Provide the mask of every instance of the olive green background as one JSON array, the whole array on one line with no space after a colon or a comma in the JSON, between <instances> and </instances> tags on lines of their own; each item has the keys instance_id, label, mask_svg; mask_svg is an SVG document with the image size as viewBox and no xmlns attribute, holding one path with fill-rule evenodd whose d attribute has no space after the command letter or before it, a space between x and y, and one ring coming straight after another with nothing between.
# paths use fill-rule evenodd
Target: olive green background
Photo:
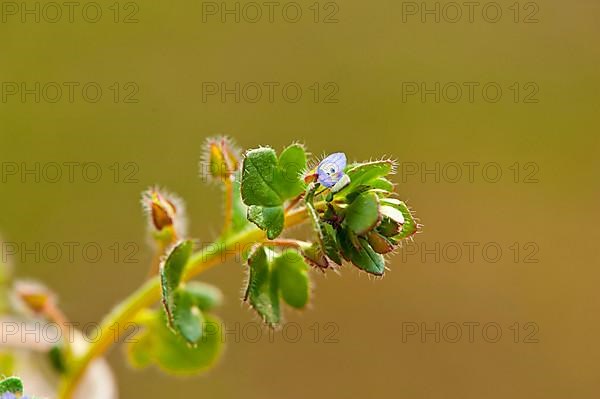
<instances>
[{"instance_id":1,"label":"olive green background","mask_svg":"<svg viewBox=\"0 0 600 399\"><path fill-rule=\"evenodd\" d=\"M15 262L18 275L43 280L59 293L63 308L72 320L83 324L96 321L144 280L151 254L145 245L145 221L139 207L139 193L155 182L183 196L189 209L190 235L204 243L216 237L221 223L219 190L198 179L198 163L204 138L217 134L231 134L244 149L266 144L278 149L293 141L303 142L316 155L342 150L354 161L389 155L401 161L441 167L449 162L498 162L504 175L496 184L485 181L477 167L473 183L464 176L454 183L442 178L397 175L398 189L425 226L414 242L420 245L479 243L472 263L465 252L454 264L447 256L395 255L385 278L377 281L346 266L339 275L312 273L315 289L311 309L301 313L287 311L288 321L299 323L303 335L298 343L286 342L280 332L270 344L265 330L259 343L229 340L222 362L206 376L178 381L155 370L133 371L127 366L120 347L109 354L123 398L181 396L267 398L405 397L410 398L592 398L598 396L599 321L597 232L599 189L598 132L600 4L593 0L537 2L539 23L514 23L509 1L498 2L505 13L498 23L487 23L477 11L474 22L422 22L415 15L402 22L402 1L338 1L337 23L313 23L312 1L298 1L304 13L299 23L288 23L276 12L274 21L220 23L218 15L202 22L202 2L154 2L138 2L137 24L112 23L111 2L99 1L105 14L99 23L86 23L78 13L73 23L19 22L12 17L0 26L0 81L5 82L98 82L104 90L99 103L86 102L77 93L74 103L11 99L0 103L0 162L34 163L98 162L104 174L99 183L87 183L77 175L73 184L64 178L55 183L10 177L0 185L0 230L6 240L16 242L98 242L105 249L113 243L136 242L138 264L115 262L106 254L100 262ZM503 96L496 104L477 98L453 103L414 96L403 102L402 82L427 82L431 88L435 82L497 82L503 89ZM275 100L252 103L213 96L203 103L202 82L281 82L297 82L304 90L297 103L287 102L277 90ZM231 329L258 321L240 300L245 274L242 264L230 262L205 274L204 279L221 287L228 301L218 312ZM402 334L403 323L436 324L480 322L472 343L464 326L460 342ZM136 82L138 103L113 102L108 86ZM538 86L537 103L514 102L509 85L533 82ZM510 247L513 243L538 245L537 263L515 262ZM314 102L309 85L337 84L337 103ZM535 162L537 183L514 182L510 165ZM136 183L114 182L110 164L137 164ZM498 263L486 262L480 254L483 244L496 242L504 250ZM496 344L483 339L480 326L492 322L502 326L502 336ZM324 343L326 322L337 323L336 343ZM538 326L537 343L524 343L528 321ZM313 323L320 323L319 343L314 343ZM519 322L518 344L509 327Z\"/></svg>"}]
</instances>

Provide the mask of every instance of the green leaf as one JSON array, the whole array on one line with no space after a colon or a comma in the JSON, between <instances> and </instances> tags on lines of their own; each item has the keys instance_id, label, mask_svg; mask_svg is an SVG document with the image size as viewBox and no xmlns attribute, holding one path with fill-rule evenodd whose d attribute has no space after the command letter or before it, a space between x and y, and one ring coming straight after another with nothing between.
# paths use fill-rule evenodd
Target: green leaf
<instances>
[{"instance_id":1,"label":"green leaf","mask_svg":"<svg viewBox=\"0 0 600 399\"><path fill-rule=\"evenodd\" d=\"M344 229L340 229L338 232L338 239L340 243L344 257L360 269L372 274L379 276L383 275L385 268L385 258L380 254L376 253L366 240L360 237L356 238L351 231Z\"/></svg>"},{"instance_id":2,"label":"green leaf","mask_svg":"<svg viewBox=\"0 0 600 399\"><path fill-rule=\"evenodd\" d=\"M413 216L412 213L404 202L394 198L386 198L381 200L381 213L384 217L381 224L378 226L377 230L386 237L391 237L395 240L400 240L408 237L416 233L418 229L418 225Z\"/></svg>"},{"instance_id":3,"label":"green leaf","mask_svg":"<svg viewBox=\"0 0 600 399\"><path fill-rule=\"evenodd\" d=\"M275 325L281 320L277 281L271 272L271 266L269 258L273 256L271 251L269 251L263 246L258 246L250 256L248 260L249 268L250 269L245 298L265 322L271 325Z\"/></svg>"},{"instance_id":4,"label":"green leaf","mask_svg":"<svg viewBox=\"0 0 600 399\"><path fill-rule=\"evenodd\" d=\"M402 213L404 220L400 233L393 238L397 239L401 239L406 238L416 233L418 229L418 226L411 212L405 203L401 201L397 205L397 209Z\"/></svg>"},{"instance_id":5,"label":"green leaf","mask_svg":"<svg viewBox=\"0 0 600 399\"><path fill-rule=\"evenodd\" d=\"M0 394L7 393L12 393L16 395L21 395L23 392L23 385L21 379L17 377L12 376L4 379L0 381Z\"/></svg>"},{"instance_id":6,"label":"green leaf","mask_svg":"<svg viewBox=\"0 0 600 399\"><path fill-rule=\"evenodd\" d=\"M351 229L356 235L361 235L366 233L375 227L378 222L380 217L379 212L379 202L378 197L373 193L367 192L358 196L347 208L345 214L344 225Z\"/></svg>"},{"instance_id":7,"label":"green leaf","mask_svg":"<svg viewBox=\"0 0 600 399\"><path fill-rule=\"evenodd\" d=\"M186 283L185 287L185 291L191 296L193 304L203 311L208 311L221 304L223 299L223 295L220 289L212 285L196 281Z\"/></svg>"},{"instance_id":8,"label":"green leaf","mask_svg":"<svg viewBox=\"0 0 600 399\"><path fill-rule=\"evenodd\" d=\"M320 225L322 245L324 251L327 256L338 265L342 265L342 261L339 252L339 246L337 242L336 237L335 229L329 223L321 222Z\"/></svg>"},{"instance_id":9,"label":"green leaf","mask_svg":"<svg viewBox=\"0 0 600 399\"><path fill-rule=\"evenodd\" d=\"M375 189L379 189L388 192L393 192L394 190L394 184L390 181L384 177L380 177L375 179L370 182L370 186Z\"/></svg>"},{"instance_id":10,"label":"green leaf","mask_svg":"<svg viewBox=\"0 0 600 399\"><path fill-rule=\"evenodd\" d=\"M172 316L169 321L169 325L175 333L180 335L191 345L196 345L202 336L202 324L204 320L202 310L208 310L219 304L222 299L222 295L219 289L211 285L199 282L191 282L179 287L173 292L171 312Z\"/></svg>"},{"instance_id":11,"label":"green leaf","mask_svg":"<svg viewBox=\"0 0 600 399\"><path fill-rule=\"evenodd\" d=\"M301 250L303 255L308 262L313 265L320 268L325 269L329 267L329 261L324 252L320 244L321 243L314 243L302 247Z\"/></svg>"},{"instance_id":12,"label":"green leaf","mask_svg":"<svg viewBox=\"0 0 600 399\"><path fill-rule=\"evenodd\" d=\"M397 223L386 217L383 217L381 222L377 228L377 231L386 237L392 237L398 234L401 230L402 226Z\"/></svg>"},{"instance_id":13,"label":"green leaf","mask_svg":"<svg viewBox=\"0 0 600 399\"><path fill-rule=\"evenodd\" d=\"M185 266L192 252L193 245L191 241L187 240L179 243L174 247L163 262L160 269L160 273L162 293L162 300L165 311L168 316L169 323L172 322L173 297L175 290L179 287Z\"/></svg>"},{"instance_id":14,"label":"green leaf","mask_svg":"<svg viewBox=\"0 0 600 399\"><path fill-rule=\"evenodd\" d=\"M205 315L205 320L203 324L202 337L195 347L190 347L185 340L173 333L168 327L161 311L146 311L143 324L143 329L127 347L128 360L135 367L142 368L154 364L167 373L178 375L195 375L207 370L215 364L222 352L222 342L221 321L213 315Z\"/></svg>"},{"instance_id":15,"label":"green leaf","mask_svg":"<svg viewBox=\"0 0 600 399\"><path fill-rule=\"evenodd\" d=\"M307 190L305 198L305 202L307 209L308 216L310 217L313 227L317 233L319 240L319 244L321 251L333 261L339 265L343 264L342 263L339 253L339 247L335 238L335 232L332 226L328 223L321 221L313 203L315 193L318 187L314 186ZM315 262L319 260L318 254L313 251L307 254L308 259L316 263L321 267L328 267L326 263L322 266L323 262Z\"/></svg>"},{"instance_id":16,"label":"green leaf","mask_svg":"<svg viewBox=\"0 0 600 399\"><path fill-rule=\"evenodd\" d=\"M255 224L261 229L267 232L267 237L270 239L274 239L280 235L284 227L284 211L283 206L267 207L252 205L248 209L248 219Z\"/></svg>"},{"instance_id":17,"label":"green leaf","mask_svg":"<svg viewBox=\"0 0 600 399\"><path fill-rule=\"evenodd\" d=\"M248 151L245 156L242 171L241 195L245 205L257 205L265 207L275 207L283 204L285 200L295 197L303 191L305 186L301 173L306 167L306 155L303 147L298 144L293 144L285 149L278 160L274 150L270 148L261 148Z\"/></svg>"},{"instance_id":18,"label":"green leaf","mask_svg":"<svg viewBox=\"0 0 600 399\"><path fill-rule=\"evenodd\" d=\"M275 185L275 175L278 169L278 162L276 154L274 150L270 148L258 148L247 152L243 162L241 192L243 201L247 205L274 206L282 205L283 201Z\"/></svg>"},{"instance_id":19,"label":"green leaf","mask_svg":"<svg viewBox=\"0 0 600 399\"><path fill-rule=\"evenodd\" d=\"M306 168L307 161L305 151L303 146L299 144L292 144L285 149L280 155L279 160L279 172L277 175L277 187L280 195L284 200L298 196L304 190L305 186L301 175Z\"/></svg>"},{"instance_id":20,"label":"green leaf","mask_svg":"<svg viewBox=\"0 0 600 399\"><path fill-rule=\"evenodd\" d=\"M48 353L50 362L57 372L64 373L67 369L67 360L65 355L65 349L63 345L53 345Z\"/></svg>"},{"instance_id":21,"label":"green leaf","mask_svg":"<svg viewBox=\"0 0 600 399\"><path fill-rule=\"evenodd\" d=\"M380 254L385 254L390 252L394 250L394 246L392 242L390 242L387 238L375 231L372 231L368 233L367 239L369 244L373 249L376 252Z\"/></svg>"},{"instance_id":22,"label":"green leaf","mask_svg":"<svg viewBox=\"0 0 600 399\"><path fill-rule=\"evenodd\" d=\"M277 277L279 289L282 297L287 304L295 308L299 309L303 308L307 305L309 296L310 286L308 274L308 266L305 262L303 257L295 250L290 249L285 251L273 261L273 270Z\"/></svg>"},{"instance_id":23,"label":"green leaf","mask_svg":"<svg viewBox=\"0 0 600 399\"><path fill-rule=\"evenodd\" d=\"M377 161L353 165L348 168L346 172L350 179L350 184L340 191L336 196L340 195L344 196L352 192L360 186L373 184L377 186L382 184L377 179L385 176L391 173L394 167L394 163L390 160L380 160L382 161Z\"/></svg>"},{"instance_id":24,"label":"green leaf","mask_svg":"<svg viewBox=\"0 0 600 399\"><path fill-rule=\"evenodd\" d=\"M180 334L190 345L196 345L202 336L202 332L204 317L198 306L194 303L194 299L185 288L180 288L175 291L173 299L172 321L172 325L176 333Z\"/></svg>"},{"instance_id":25,"label":"green leaf","mask_svg":"<svg viewBox=\"0 0 600 399\"><path fill-rule=\"evenodd\" d=\"M243 203L241 195L241 173L237 172L233 181L232 184L233 208L232 217L231 233L236 233L242 231L249 226L247 215L247 206Z\"/></svg>"},{"instance_id":26,"label":"green leaf","mask_svg":"<svg viewBox=\"0 0 600 399\"><path fill-rule=\"evenodd\" d=\"M403 224L405 219L401 211L396 208L392 206L388 205L383 205L380 207L380 211L383 217L384 216L385 216L389 218L395 222L401 224Z\"/></svg>"}]
</instances>

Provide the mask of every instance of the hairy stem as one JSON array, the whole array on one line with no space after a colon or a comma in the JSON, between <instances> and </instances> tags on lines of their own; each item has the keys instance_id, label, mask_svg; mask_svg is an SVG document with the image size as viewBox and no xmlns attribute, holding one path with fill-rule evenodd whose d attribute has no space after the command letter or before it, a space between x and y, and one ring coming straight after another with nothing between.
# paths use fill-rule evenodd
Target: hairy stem
<instances>
[{"instance_id":1,"label":"hairy stem","mask_svg":"<svg viewBox=\"0 0 600 399\"><path fill-rule=\"evenodd\" d=\"M125 330L124 326L132 321L140 310L151 306L160 299L160 278L156 276L150 279L108 314L102 322L100 328L99 339L88 346L85 352L74 360L61 382L59 393L59 399L70 399L90 363L96 358L104 354L111 346L117 342ZM262 242L265 238L264 232L256 228L251 228L202 249L192 255L186 266L183 279L188 280L210 268L227 260L228 255L234 255L240 259L245 246L258 242ZM287 227L299 224L306 220L306 209L299 209L286 215L285 223Z\"/></svg>"},{"instance_id":2,"label":"hairy stem","mask_svg":"<svg viewBox=\"0 0 600 399\"><path fill-rule=\"evenodd\" d=\"M233 214L233 181L229 178L223 179L224 188L223 186L224 192L224 202L225 200L224 209L225 214L224 217L223 234L226 234L230 229L232 224Z\"/></svg>"}]
</instances>

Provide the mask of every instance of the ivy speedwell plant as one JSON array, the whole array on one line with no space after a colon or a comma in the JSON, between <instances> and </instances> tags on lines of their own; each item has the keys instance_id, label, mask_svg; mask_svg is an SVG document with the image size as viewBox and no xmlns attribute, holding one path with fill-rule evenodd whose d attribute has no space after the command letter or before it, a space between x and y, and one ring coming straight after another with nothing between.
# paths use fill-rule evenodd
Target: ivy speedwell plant
<instances>
[{"instance_id":1,"label":"ivy speedwell plant","mask_svg":"<svg viewBox=\"0 0 600 399\"><path fill-rule=\"evenodd\" d=\"M195 249L194 241L186 236L186 222L183 202L175 196L154 187L142 194L142 204L148 215L149 230L155 247L155 255L149 280L110 313L101 324L101 339L88 345L83 353L74 354L67 342L56 350L53 356L63 375L59 396L63 399L70 398L90 363L106 352L114 341L115 332L123 332L112 327L133 322L143 328L127 346L128 360L136 367L156 366L168 373L179 375L197 374L211 367L222 353L221 322L214 312L223 297L217 288L193 279L208 268L223 262L234 253L243 258L248 271L244 300L268 326L275 327L282 322L283 305L302 310L309 302L311 291L309 272L314 269L323 272L349 264L373 276L383 276L386 269L386 254L392 253L403 241L417 232L419 226L406 204L398 198L390 178L395 169L394 161L387 159L349 164L344 153L338 152L318 160L309 160L302 144L292 144L279 153L266 146L241 153L228 138L219 137L207 140L200 174L222 187L224 194L224 221L221 235L213 245ZM305 222L311 227L310 241L295 239L290 228ZM24 302L39 309L46 295L29 292L20 296Z\"/></svg>"}]
</instances>

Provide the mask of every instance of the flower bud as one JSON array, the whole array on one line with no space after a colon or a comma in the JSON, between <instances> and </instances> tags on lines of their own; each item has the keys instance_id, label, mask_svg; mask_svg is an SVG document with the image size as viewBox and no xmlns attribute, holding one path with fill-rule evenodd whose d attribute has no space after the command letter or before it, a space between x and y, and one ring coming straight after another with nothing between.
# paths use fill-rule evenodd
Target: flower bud
<instances>
[{"instance_id":1,"label":"flower bud","mask_svg":"<svg viewBox=\"0 0 600 399\"><path fill-rule=\"evenodd\" d=\"M238 170L240 166L240 153L230 138L224 137L210 138L206 141L206 147L201 166L201 175L203 179L207 176L208 178L222 180L230 179Z\"/></svg>"},{"instance_id":2,"label":"flower bud","mask_svg":"<svg viewBox=\"0 0 600 399\"><path fill-rule=\"evenodd\" d=\"M149 217L149 224L152 231L159 233L168 232L173 233L177 236L185 235L185 220L183 207L183 203L178 197L155 188L150 188L142 194L142 204Z\"/></svg>"},{"instance_id":3,"label":"flower bud","mask_svg":"<svg viewBox=\"0 0 600 399\"><path fill-rule=\"evenodd\" d=\"M54 305L55 298L49 289L40 283L28 281L19 281L15 283L14 292L16 303L16 307L26 311L32 312L35 314L43 314L50 306Z\"/></svg>"}]
</instances>

